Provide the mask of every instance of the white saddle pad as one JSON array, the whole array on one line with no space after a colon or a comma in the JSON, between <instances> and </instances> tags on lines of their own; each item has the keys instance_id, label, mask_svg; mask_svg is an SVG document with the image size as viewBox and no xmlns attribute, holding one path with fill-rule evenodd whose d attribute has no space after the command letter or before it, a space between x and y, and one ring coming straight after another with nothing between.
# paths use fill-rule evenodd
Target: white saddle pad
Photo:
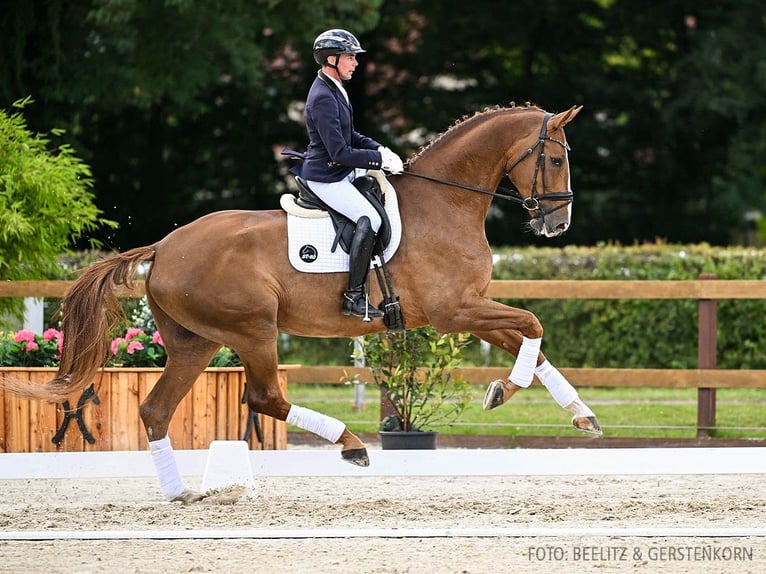
<instances>
[{"instance_id":1,"label":"white saddle pad","mask_svg":"<svg viewBox=\"0 0 766 574\"><path fill-rule=\"evenodd\" d=\"M281 205L288 214L288 249L289 261L296 270L311 273L347 272L349 268L349 257L338 244L334 253L331 249L335 238L335 231L328 213L305 209L296 204L294 195L286 194L280 198ZM391 259L400 244L402 230L396 194L392 186L386 182L385 207L391 226L391 239L383 255L385 262Z\"/></svg>"}]
</instances>

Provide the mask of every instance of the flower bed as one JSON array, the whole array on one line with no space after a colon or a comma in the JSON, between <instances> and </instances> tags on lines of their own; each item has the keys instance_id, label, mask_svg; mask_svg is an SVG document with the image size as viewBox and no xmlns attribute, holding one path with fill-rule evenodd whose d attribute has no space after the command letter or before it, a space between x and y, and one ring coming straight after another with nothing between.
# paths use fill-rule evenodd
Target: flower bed
<instances>
[{"instance_id":1,"label":"flower bed","mask_svg":"<svg viewBox=\"0 0 766 574\"><path fill-rule=\"evenodd\" d=\"M0 333L0 367L48 367L57 365L63 344L63 333L50 327L41 336L29 330L23 330L13 333ZM117 367L163 367L168 359L160 332L155 330L150 334L137 327L129 327L122 336L115 337L110 344L110 354L108 366ZM230 348L222 347L211 360L210 367L225 367L242 366L238 357Z\"/></svg>"}]
</instances>

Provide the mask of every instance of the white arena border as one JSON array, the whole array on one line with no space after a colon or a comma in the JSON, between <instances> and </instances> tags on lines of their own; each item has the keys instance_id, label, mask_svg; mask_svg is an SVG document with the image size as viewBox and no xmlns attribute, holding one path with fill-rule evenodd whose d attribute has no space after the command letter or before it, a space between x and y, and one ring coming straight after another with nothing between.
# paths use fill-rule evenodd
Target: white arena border
<instances>
[{"instance_id":1,"label":"white arena border","mask_svg":"<svg viewBox=\"0 0 766 574\"><path fill-rule=\"evenodd\" d=\"M625 475L766 474L766 447L693 448L516 449L369 450L371 466L357 467L341 460L340 451L328 450L248 451L253 477L282 476L366 476L525 476ZM109 451L111 452L0 453L0 480L13 479L123 478L157 477L149 451ZM184 476L203 476L209 450L180 450L176 452L180 472Z\"/></svg>"},{"instance_id":2,"label":"white arena border","mask_svg":"<svg viewBox=\"0 0 766 574\"><path fill-rule=\"evenodd\" d=\"M392 451L370 450L371 466L364 469L343 462L337 450L246 451L254 476L314 476L337 477L364 476L519 476L750 474L766 474L766 447L718 448L694 448L576 449L441 449L429 451ZM448 529L433 528L323 529L110 530L89 531L33 530L0 532L0 540L31 541L70 540L202 540L241 539L463 538L603 537L612 539L640 537L691 538L725 538L766 537L766 528L728 527L720 528L690 527L600 528L516 528ZM53 453L0 453L0 479L157 478L149 451L118 451L114 452ZM209 459L209 450L176 450L180 472L185 476L203 476Z\"/></svg>"},{"instance_id":3,"label":"white arena border","mask_svg":"<svg viewBox=\"0 0 766 574\"><path fill-rule=\"evenodd\" d=\"M40 531L12 531L0 532L0 541L101 540L208 540L235 539L276 539L280 540L386 538L395 539L418 538L528 538L563 537L582 538L586 537L629 538L707 538L711 539L761 537L766 536L766 528L747 527L723 528L666 527L628 528L550 528L484 528L466 529L414 528L332 529L247 529L193 530L127 530L65 531L50 530Z\"/></svg>"}]
</instances>

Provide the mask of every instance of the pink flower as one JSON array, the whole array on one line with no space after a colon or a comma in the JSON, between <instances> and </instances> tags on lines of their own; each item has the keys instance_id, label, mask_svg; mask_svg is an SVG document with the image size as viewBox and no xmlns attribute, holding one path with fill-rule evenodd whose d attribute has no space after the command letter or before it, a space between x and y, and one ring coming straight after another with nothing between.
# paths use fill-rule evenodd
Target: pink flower
<instances>
[{"instance_id":1,"label":"pink flower","mask_svg":"<svg viewBox=\"0 0 766 574\"><path fill-rule=\"evenodd\" d=\"M15 334L14 341L17 342L27 342L34 343L35 339L35 333L30 330L20 330Z\"/></svg>"},{"instance_id":2,"label":"pink flower","mask_svg":"<svg viewBox=\"0 0 766 574\"><path fill-rule=\"evenodd\" d=\"M54 339L60 339L62 334L61 332L53 328L49 328L42 334L44 341L48 342Z\"/></svg>"},{"instance_id":3,"label":"pink flower","mask_svg":"<svg viewBox=\"0 0 766 574\"><path fill-rule=\"evenodd\" d=\"M164 342L161 336L159 331L155 331L152 336L152 341L153 343L158 344L164 347Z\"/></svg>"},{"instance_id":4,"label":"pink flower","mask_svg":"<svg viewBox=\"0 0 766 574\"><path fill-rule=\"evenodd\" d=\"M130 355L134 354L135 351L139 350L143 350L144 348L143 344L139 341L130 341L127 347L127 353Z\"/></svg>"},{"instance_id":5,"label":"pink flower","mask_svg":"<svg viewBox=\"0 0 766 574\"><path fill-rule=\"evenodd\" d=\"M125 340L129 341L134 338L136 337L144 334L143 330L142 329L133 327L135 328L129 328L127 331L125 336Z\"/></svg>"},{"instance_id":6,"label":"pink flower","mask_svg":"<svg viewBox=\"0 0 766 574\"><path fill-rule=\"evenodd\" d=\"M63 352L63 347L64 337L62 331L58 333L57 341L57 345L59 353Z\"/></svg>"},{"instance_id":7,"label":"pink flower","mask_svg":"<svg viewBox=\"0 0 766 574\"><path fill-rule=\"evenodd\" d=\"M25 350L28 352L32 351L37 350L39 349L39 345L36 342L32 341L26 341L25 346Z\"/></svg>"},{"instance_id":8,"label":"pink flower","mask_svg":"<svg viewBox=\"0 0 766 574\"><path fill-rule=\"evenodd\" d=\"M119 352L119 345L122 343L126 342L126 339L119 337L113 340L111 344L111 351L114 356L117 356Z\"/></svg>"}]
</instances>

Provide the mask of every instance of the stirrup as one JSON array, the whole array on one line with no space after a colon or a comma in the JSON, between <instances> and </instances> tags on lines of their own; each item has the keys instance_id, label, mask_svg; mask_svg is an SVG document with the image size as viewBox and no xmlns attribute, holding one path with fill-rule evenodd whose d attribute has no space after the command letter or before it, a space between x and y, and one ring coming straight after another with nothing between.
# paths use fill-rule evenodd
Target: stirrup
<instances>
[{"instance_id":1,"label":"stirrup","mask_svg":"<svg viewBox=\"0 0 766 574\"><path fill-rule=\"evenodd\" d=\"M383 318L384 314L383 312L370 304L368 295L364 294L350 294L347 292L344 294L343 303L341 311L343 315L350 316L354 316L362 318L364 322L370 322L376 318ZM363 305L363 309L360 309L359 305Z\"/></svg>"}]
</instances>

